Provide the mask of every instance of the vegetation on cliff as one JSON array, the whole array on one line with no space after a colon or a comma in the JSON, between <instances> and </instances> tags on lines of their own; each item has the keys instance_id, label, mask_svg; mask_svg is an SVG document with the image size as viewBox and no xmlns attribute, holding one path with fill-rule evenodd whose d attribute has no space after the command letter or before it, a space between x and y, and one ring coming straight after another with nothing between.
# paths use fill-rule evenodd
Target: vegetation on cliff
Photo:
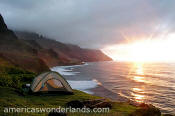
<instances>
[{"instance_id":1,"label":"vegetation on cliff","mask_svg":"<svg viewBox=\"0 0 175 116\"><path fill-rule=\"evenodd\" d=\"M46 71L50 70L49 69L49 67L51 67L59 65L65 65L80 64L81 62L92 61L100 61L113 60L104 54L99 50L93 50L83 49L75 45L66 44L50 39L44 37L34 33L24 32L18 32L14 33L13 31L9 30L3 19L3 18L0 14L0 58L5 60L9 62L15 66L23 68L29 71L35 72L38 73Z\"/></svg>"},{"instance_id":2,"label":"vegetation on cliff","mask_svg":"<svg viewBox=\"0 0 175 116\"><path fill-rule=\"evenodd\" d=\"M24 40L25 41L31 46L35 49L37 49L38 53L37 55L46 62L47 65L51 67L53 66L60 65L67 65L79 63L84 62L104 61L108 61L113 60L107 56L99 50L89 49L85 49L78 47L80 46L75 45L62 43L52 39L47 38L35 33L24 32L16 31L15 33L20 40Z\"/></svg>"},{"instance_id":3,"label":"vegetation on cliff","mask_svg":"<svg viewBox=\"0 0 175 116\"><path fill-rule=\"evenodd\" d=\"M14 32L8 29L1 15L0 16L0 51L0 55L1 61L3 60L14 66L20 67L26 69L26 70L39 73L39 72L48 71L49 69L49 67L45 64L43 60L39 58L35 55L36 50L29 46L24 42L18 39L14 33Z\"/></svg>"}]
</instances>

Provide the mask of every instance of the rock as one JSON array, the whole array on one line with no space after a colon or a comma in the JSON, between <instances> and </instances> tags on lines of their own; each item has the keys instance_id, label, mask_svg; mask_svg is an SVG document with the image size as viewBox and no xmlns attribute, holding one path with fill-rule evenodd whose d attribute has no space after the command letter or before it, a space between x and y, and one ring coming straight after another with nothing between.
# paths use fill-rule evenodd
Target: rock
<instances>
[{"instance_id":1,"label":"rock","mask_svg":"<svg viewBox=\"0 0 175 116\"><path fill-rule=\"evenodd\" d=\"M146 109L150 107L154 107L155 106L148 104L150 105L143 103L142 103L138 106L145 109Z\"/></svg>"},{"instance_id":2,"label":"rock","mask_svg":"<svg viewBox=\"0 0 175 116\"><path fill-rule=\"evenodd\" d=\"M83 101L83 104L88 107L89 106L91 106L99 103L103 101L105 101L105 99L98 99L96 100L89 100Z\"/></svg>"},{"instance_id":3,"label":"rock","mask_svg":"<svg viewBox=\"0 0 175 116\"><path fill-rule=\"evenodd\" d=\"M2 17L0 13L0 32L4 32L8 30L7 26L4 21L3 17Z\"/></svg>"},{"instance_id":4,"label":"rock","mask_svg":"<svg viewBox=\"0 0 175 116\"><path fill-rule=\"evenodd\" d=\"M138 102L129 100L128 102L131 106L132 105L137 107L141 104L139 103Z\"/></svg>"},{"instance_id":5,"label":"rock","mask_svg":"<svg viewBox=\"0 0 175 116\"><path fill-rule=\"evenodd\" d=\"M76 108L83 108L84 106L84 105L81 101L77 100L73 100L75 101L71 101L67 103L68 108L69 107Z\"/></svg>"},{"instance_id":6,"label":"rock","mask_svg":"<svg viewBox=\"0 0 175 116\"><path fill-rule=\"evenodd\" d=\"M136 111L129 115L130 116L161 116L161 114L160 110L152 105L144 104L145 103L139 105L141 106L138 106L142 109L137 109Z\"/></svg>"},{"instance_id":7,"label":"rock","mask_svg":"<svg viewBox=\"0 0 175 116\"><path fill-rule=\"evenodd\" d=\"M112 103L108 101L105 99L99 99L95 100L90 100L82 101L82 102L77 100L68 102L67 105L67 106L71 106L73 108L81 108L85 107L93 109L94 108L112 108Z\"/></svg>"},{"instance_id":8,"label":"rock","mask_svg":"<svg viewBox=\"0 0 175 116\"><path fill-rule=\"evenodd\" d=\"M112 108L112 103L108 101L105 99L99 99L95 100L88 100L83 102L83 104L87 107L92 108L90 109L95 108Z\"/></svg>"},{"instance_id":9,"label":"rock","mask_svg":"<svg viewBox=\"0 0 175 116\"><path fill-rule=\"evenodd\" d=\"M165 114L162 116L172 116L174 115L169 114Z\"/></svg>"},{"instance_id":10,"label":"rock","mask_svg":"<svg viewBox=\"0 0 175 116\"><path fill-rule=\"evenodd\" d=\"M55 112L51 112L47 115L50 116L67 116L67 114L65 113L59 113Z\"/></svg>"},{"instance_id":11,"label":"rock","mask_svg":"<svg viewBox=\"0 0 175 116\"><path fill-rule=\"evenodd\" d=\"M111 109L112 108L112 104L109 102L108 102L104 101L106 102L101 102L92 106L92 108L110 108Z\"/></svg>"}]
</instances>

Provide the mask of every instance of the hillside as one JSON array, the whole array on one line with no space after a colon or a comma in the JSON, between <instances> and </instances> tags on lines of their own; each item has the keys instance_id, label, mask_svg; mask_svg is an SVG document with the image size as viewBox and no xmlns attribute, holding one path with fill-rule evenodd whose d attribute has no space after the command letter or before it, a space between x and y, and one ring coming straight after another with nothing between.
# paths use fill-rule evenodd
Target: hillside
<instances>
[{"instance_id":1,"label":"hillside","mask_svg":"<svg viewBox=\"0 0 175 116\"><path fill-rule=\"evenodd\" d=\"M30 71L40 73L38 72L43 72L49 70L49 66L50 67L61 65L67 65L80 64L83 62L105 61L113 60L107 56L100 51L101 50L83 49L78 46L70 44L66 44L38 35L40 34L26 32L22 32L18 31L14 33L13 31L9 30L3 19L3 18L0 14L0 58L6 61L15 66L23 68Z\"/></svg>"},{"instance_id":2,"label":"hillside","mask_svg":"<svg viewBox=\"0 0 175 116\"><path fill-rule=\"evenodd\" d=\"M55 40L44 37L37 34L36 33L22 32L16 31L18 32L15 32L19 39L23 40L30 44L33 47L39 51L38 56L46 62L50 67L58 65L63 65L74 64L84 62L104 61L106 61L113 60L104 54L99 50L86 49L80 48L81 47L75 45L62 43ZM56 64L55 60L44 60L47 59L45 58L50 59L55 57L58 60ZM49 57L50 56L52 57Z\"/></svg>"},{"instance_id":3,"label":"hillside","mask_svg":"<svg viewBox=\"0 0 175 116\"><path fill-rule=\"evenodd\" d=\"M24 42L18 39L14 32L8 29L4 21L2 16L0 14L0 56L1 60L5 61L12 65L23 68L30 71L40 73L38 72L48 71L49 69L49 67L45 64L43 60L39 58L35 55L36 50L26 44L26 42ZM3 62L0 62L0 66L2 63Z\"/></svg>"}]
</instances>

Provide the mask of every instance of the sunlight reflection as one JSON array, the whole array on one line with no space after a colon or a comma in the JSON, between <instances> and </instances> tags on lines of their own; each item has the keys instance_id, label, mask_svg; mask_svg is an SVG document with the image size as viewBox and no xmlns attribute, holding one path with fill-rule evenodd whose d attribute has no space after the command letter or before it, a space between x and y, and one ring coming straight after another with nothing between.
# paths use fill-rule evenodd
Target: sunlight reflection
<instances>
[{"instance_id":1,"label":"sunlight reflection","mask_svg":"<svg viewBox=\"0 0 175 116\"><path fill-rule=\"evenodd\" d=\"M135 101L139 102L143 102L145 97L146 96L138 94L132 93L130 94L134 97Z\"/></svg>"},{"instance_id":2,"label":"sunlight reflection","mask_svg":"<svg viewBox=\"0 0 175 116\"><path fill-rule=\"evenodd\" d=\"M144 82L144 79L143 81L144 77L138 76L134 76L134 80L138 82Z\"/></svg>"},{"instance_id":3,"label":"sunlight reflection","mask_svg":"<svg viewBox=\"0 0 175 116\"><path fill-rule=\"evenodd\" d=\"M141 94L145 93L143 88L132 88L132 92L133 91L136 93L143 93Z\"/></svg>"},{"instance_id":4,"label":"sunlight reflection","mask_svg":"<svg viewBox=\"0 0 175 116\"><path fill-rule=\"evenodd\" d=\"M136 75L144 75L143 68L143 64L141 63L137 63L135 64L136 70L136 72L135 70ZM142 76L134 76L133 79L138 82L144 82L144 77Z\"/></svg>"},{"instance_id":5,"label":"sunlight reflection","mask_svg":"<svg viewBox=\"0 0 175 116\"><path fill-rule=\"evenodd\" d=\"M136 74L140 74L140 75L144 74L143 69L143 63L136 63L136 69L137 67L136 72Z\"/></svg>"},{"instance_id":6,"label":"sunlight reflection","mask_svg":"<svg viewBox=\"0 0 175 116\"><path fill-rule=\"evenodd\" d=\"M144 75L143 67L143 63L136 63L134 64L135 74L136 76L133 77L133 81L134 80L137 82L143 82L146 80L144 78L146 77L140 76L138 75ZM133 88L132 89L133 92L131 92L131 96L132 95L134 100L137 102L143 102L145 98L144 94L143 96L144 90L143 88L137 88L139 87L135 88L137 87Z\"/></svg>"},{"instance_id":7,"label":"sunlight reflection","mask_svg":"<svg viewBox=\"0 0 175 116\"><path fill-rule=\"evenodd\" d=\"M143 91L139 88L133 88L133 91L138 92Z\"/></svg>"}]
</instances>

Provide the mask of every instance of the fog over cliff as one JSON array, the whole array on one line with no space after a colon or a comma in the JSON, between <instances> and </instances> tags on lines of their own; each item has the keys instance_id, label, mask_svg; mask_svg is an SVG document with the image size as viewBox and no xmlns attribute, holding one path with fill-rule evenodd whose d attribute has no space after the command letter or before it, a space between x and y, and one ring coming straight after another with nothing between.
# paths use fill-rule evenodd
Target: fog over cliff
<instances>
[{"instance_id":1,"label":"fog over cliff","mask_svg":"<svg viewBox=\"0 0 175 116\"><path fill-rule=\"evenodd\" d=\"M82 47L91 48L102 48L109 45L121 43L127 39L136 39L149 37L150 35L155 36L160 33L168 33L174 31L175 23L174 24L175 17L174 8L175 0L131 0L127 1L121 0L61 0L0 0L0 11L4 18L9 28L16 30L24 30L37 32L49 37L57 40L63 42L76 44Z\"/></svg>"}]
</instances>

